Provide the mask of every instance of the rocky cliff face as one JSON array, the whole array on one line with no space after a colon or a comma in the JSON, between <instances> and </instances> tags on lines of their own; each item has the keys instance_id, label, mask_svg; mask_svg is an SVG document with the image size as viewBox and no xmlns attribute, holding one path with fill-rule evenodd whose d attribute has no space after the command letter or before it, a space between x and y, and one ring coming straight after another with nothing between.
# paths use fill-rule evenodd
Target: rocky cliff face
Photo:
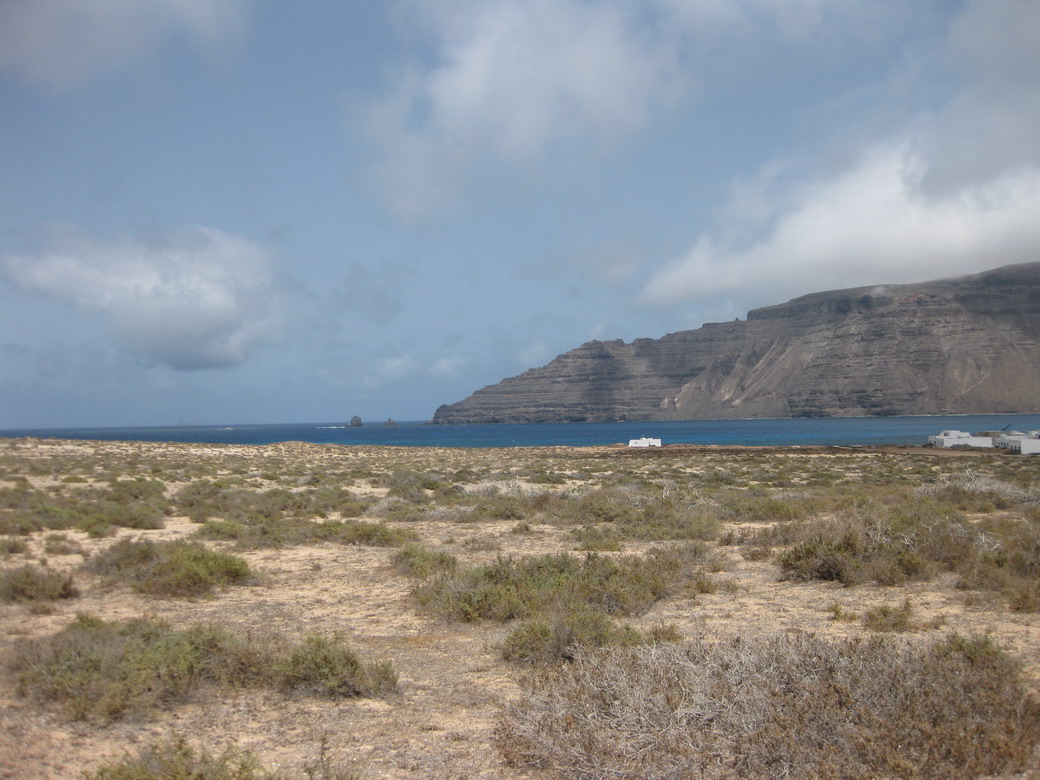
<instances>
[{"instance_id":1,"label":"rocky cliff face","mask_svg":"<svg viewBox=\"0 0 1040 780\"><path fill-rule=\"evenodd\" d=\"M960 278L918 284L852 289L818 293L748 313L747 321L714 324L653 339L586 343L543 366L480 390L463 401L438 408L435 423L507 423L964 413L1040 412L1040 263L1029 263Z\"/></svg>"}]
</instances>

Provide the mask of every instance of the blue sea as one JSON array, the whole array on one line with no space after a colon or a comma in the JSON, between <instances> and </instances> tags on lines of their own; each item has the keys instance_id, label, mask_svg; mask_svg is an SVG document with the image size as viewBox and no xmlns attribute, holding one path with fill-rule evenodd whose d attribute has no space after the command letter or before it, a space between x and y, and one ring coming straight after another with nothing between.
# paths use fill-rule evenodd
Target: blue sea
<instances>
[{"instance_id":1,"label":"blue sea","mask_svg":"<svg viewBox=\"0 0 1040 780\"><path fill-rule=\"evenodd\" d=\"M243 425L0 430L0 437L27 437L102 440L194 442L256 445L290 441L346 445L369 445L459 447L581 446L616 444L644 436L660 438L664 444L735 445L753 446L834 445L925 445L928 436L949 428L971 432L1003 429L1025 431L1040 429L1040 414L1009 415L974 415L688 421L544 424L459 425L435 425L419 422L403 422L391 427L376 423L354 428L343 423L310 423Z\"/></svg>"}]
</instances>

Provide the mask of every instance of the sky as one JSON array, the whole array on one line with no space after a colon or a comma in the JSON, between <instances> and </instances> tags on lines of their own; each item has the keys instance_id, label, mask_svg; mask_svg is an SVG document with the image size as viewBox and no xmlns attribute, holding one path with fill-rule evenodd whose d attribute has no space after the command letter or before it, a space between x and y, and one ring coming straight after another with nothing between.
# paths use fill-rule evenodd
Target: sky
<instances>
[{"instance_id":1,"label":"sky","mask_svg":"<svg viewBox=\"0 0 1040 780\"><path fill-rule=\"evenodd\" d=\"M655 338L820 290L951 277L1040 258L1040 1L1017 0L297 0L0 0L0 429L195 424L429 420L437 408L592 340Z\"/></svg>"}]
</instances>

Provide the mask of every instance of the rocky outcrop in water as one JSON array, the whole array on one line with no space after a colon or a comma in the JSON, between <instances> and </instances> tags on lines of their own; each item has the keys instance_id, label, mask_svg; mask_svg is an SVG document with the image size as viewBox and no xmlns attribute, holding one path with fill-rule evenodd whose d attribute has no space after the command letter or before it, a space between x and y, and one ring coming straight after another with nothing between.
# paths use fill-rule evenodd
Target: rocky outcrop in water
<instances>
[{"instance_id":1,"label":"rocky outcrop in water","mask_svg":"<svg viewBox=\"0 0 1040 780\"><path fill-rule=\"evenodd\" d=\"M745 321L711 324L659 338L586 343L542 366L482 389L463 401L438 408L434 423L509 423L966 413L1040 412L1040 263L1029 263L958 278L917 284L859 288L816 293L781 304L751 311Z\"/></svg>"}]
</instances>

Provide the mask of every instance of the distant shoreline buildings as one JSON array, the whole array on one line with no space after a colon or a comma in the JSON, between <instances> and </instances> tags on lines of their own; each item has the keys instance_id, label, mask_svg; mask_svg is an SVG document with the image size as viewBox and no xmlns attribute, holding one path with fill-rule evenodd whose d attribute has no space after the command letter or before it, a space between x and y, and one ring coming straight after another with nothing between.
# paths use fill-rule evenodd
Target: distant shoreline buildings
<instances>
[{"instance_id":1,"label":"distant shoreline buildings","mask_svg":"<svg viewBox=\"0 0 1040 780\"><path fill-rule=\"evenodd\" d=\"M970 447L997 448L1018 454L1040 454L1040 430L1033 430L1026 433L1015 431L986 431L975 433L969 433L957 430L945 430L937 435L929 436L928 445L943 448Z\"/></svg>"}]
</instances>

